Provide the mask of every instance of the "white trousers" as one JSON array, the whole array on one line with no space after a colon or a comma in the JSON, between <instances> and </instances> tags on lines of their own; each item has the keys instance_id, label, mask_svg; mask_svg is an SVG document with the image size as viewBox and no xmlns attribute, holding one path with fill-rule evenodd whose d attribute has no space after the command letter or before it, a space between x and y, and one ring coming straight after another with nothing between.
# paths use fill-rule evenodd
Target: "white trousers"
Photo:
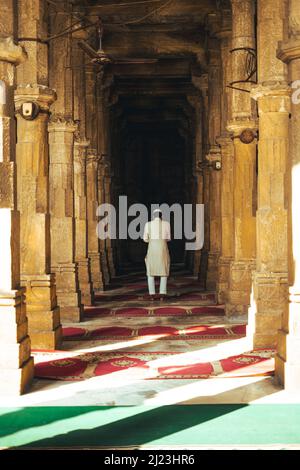
<instances>
[{"instance_id":1,"label":"white trousers","mask_svg":"<svg viewBox=\"0 0 300 470\"><path fill-rule=\"evenodd\" d=\"M151 295L155 295L155 277L153 276L148 276L148 284L149 294ZM167 294L167 276L161 276L160 279L160 294Z\"/></svg>"}]
</instances>

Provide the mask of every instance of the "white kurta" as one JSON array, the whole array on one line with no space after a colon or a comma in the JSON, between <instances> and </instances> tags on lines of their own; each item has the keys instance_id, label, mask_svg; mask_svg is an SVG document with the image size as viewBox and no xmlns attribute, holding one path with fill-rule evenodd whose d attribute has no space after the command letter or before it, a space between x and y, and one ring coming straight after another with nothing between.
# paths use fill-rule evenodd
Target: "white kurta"
<instances>
[{"instance_id":1,"label":"white kurta","mask_svg":"<svg viewBox=\"0 0 300 470\"><path fill-rule=\"evenodd\" d=\"M146 223L144 231L144 240L148 245L147 255L145 260L148 276L169 276L170 262L170 258L167 243L171 238L170 223L159 218L155 218L153 221Z\"/></svg>"}]
</instances>

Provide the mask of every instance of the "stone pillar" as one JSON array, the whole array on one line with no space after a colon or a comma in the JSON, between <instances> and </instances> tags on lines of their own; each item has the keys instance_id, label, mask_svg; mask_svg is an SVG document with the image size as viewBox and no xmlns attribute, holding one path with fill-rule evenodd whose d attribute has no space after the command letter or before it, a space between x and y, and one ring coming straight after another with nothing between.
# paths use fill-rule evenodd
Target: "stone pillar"
<instances>
[{"instance_id":1,"label":"stone pillar","mask_svg":"<svg viewBox=\"0 0 300 470\"><path fill-rule=\"evenodd\" d=\"M247 314L250 303L250 297L252 281L252 272L255 268L256 246L256 224L255 220L256 206L256 141L255 134L257 125L255 118L255 108L251 101L250 94L245 91L251 91L251 83L243 84L244 91L233 90L232 97L232 118L227 127L233 138L234 148L234 228L234 259L230 265L229 286L226 307L226 315L231 316ZM254 14L255 2L251 0L232 0L232 45L233 49L232 56L232 80L240 80L245 78L245 65L248 52L244 49L236 50L240 48L255 48L254 33Z\"/></svg>"},{"instance_id":2,"label":"stone pillar","mask_svg":"<svg viewBox=\"0 0 300 470\"><path fill-rule=\"evenodd\" d=\"M87 250L87 197L86 174L86 163L87 149L89 142L79 137L75 140L74 151L74 187L75 209L75 259L78 266L79 287L81 292L81 300L83 305L92 305L94 296L93 293L93 287L91 282L90 263Z\"/></svg>"},{"instance_id":3,"label":"stone pillar","mask_svg":"<svg viewBox=\"0 0 300 470\"><path fill-rule=\"evenodd\" d=\"M220 191L221 195L221 251L218 263L218 272L217 295L218 303L222 304L226 303L229 284L230 265L233 259L234 249L234 239L232 230L233 226L233 197L234 193L233 186L234 154L234 149L232 140L226 128L232 112L232 91L228 86L232 80L231 75L231 40L232 34L231 27L228 16L224 14L222 21L222 29L216 35L221 41L222 78L221 109L221 135L217 138L217 142L220 147L222 165L221 176L221 187Z\"/></svg>"},{"instance_id":4,"label":"stone pillar","mask_svg":"<svg viewBox=\"0 0 300 470\"><path fill-rule=\"evenodd\" d=\"M77 322L81 320L82 316L81 294L79 289L78 272L78 266L75 260L75 226L74 203L73 165L74 153L74 134L78 127L74 121L73 72L71 60L72 54L72 40L70 34L50 41L50 85L57 91L57 100L54 104L52 110L53 114L48 127L50 151L50 200L51 222L51 270L56 274L57 294L58 300L61 310L61 319L65 322ZM55 35L70 25L70 16L63 11L57 11L51 5L50 24L50 34Z\"/></svg>"},{"instance_id":5,"label":"stone pillar","mask_svg":"<svg viewBox=\"0 0 300 470\"><path fill-rule=\"evenodd\" d=\"M76 126L72 120L68 120L61 116L53 115L48 126L50 151L50 201L51 223L51 241L52 245L51 262L51 269L56 275L57 295L61 313L61 318L64 323L69 321L76 322L81 321L82 317L82 310L81 299L78 280L78 266L75 260L75 228L74 205L73 172L73 142Z\"/></svg>"},{"instance_id":6,"label":"stone pillar","mask_svg":"<svg viewBox=\"0 0 300 470\"><path fill-rule=\"evenodd\" d=\"M110 168L110 164L105 168L104 181L105 203L110 204L111 204L111 194L112 176L112 172ZM113 252L112 241L110 238L106 238L106 243L107 259L110 276L113 277L116 275L115 269Z\"/></svg>"},{"instance_id":7,"label":"stone pillar","mask_svg":"<svg viewBox=\"0 0 300 470\"><path fill-rule=\"evenodd\" d=\"M105 79L103 68L97 75L96 85L97 87L97 118L98 131L97 138L98 152L101 157L98 169L98 200L99 204L107 202L105 195L105 179L106 169L110 156L108 138L108 129L107 105L108 107L107 90L108 86ZM112 257L111 255L112 247L110 239L100 240L100 251L101 267L105 286L109 284L111 276L115 274L113 264L111 267L111 261Z\"/></svg>"},{"instance_id":8,"label":"stone pillar","mask_svg":"<svg viewBox=\"0 0 300 470\"><path fill-rule=\"evenodd\" d=\"M221 254L218 263L218 274L217 295L218 303L222 304L226 302L229 283L230 265L232 261L234 252L233 221L233 199L234 195L233 186L234 162L234 151L232 139L224 136L217 139L221 149L221 159L222 163L221 178Z\"/></svg>"},{"instance_id":9,"label":"stone pillar","mask_svg":"<svg viewBox=\"0 0 300 470\"><path fill-rule=\"evenodd\" d=\"M209 211L210 223L210 245L208 257L208 264L206 286L207 290L215 290L218 280L218 261L221 249L221 226L220 195L221 173L215 170L215 163L221 160L220 148L217 144L216 139L220 134L221 116L221 76L219 40L211 39L209 45L209 56L210 54L208 77L208 96L209 118L209 151L205 158L209 163L209 169L210 193L212 196L209 200L210 207Z\"/></svg>"},{"instance_id":10,"label":"stone pillar","mask_svg":"<svg viewBox=\"0 0 300 470\"><path fill-rule=\"evenodd\" d=\"M102 291L104 288L104 283L101 265L101 260L99 246L99 240L97 234L97 225L98 221L97 217L98 197L98 165L100 158L95 150L89 148L87 156L87 165L86 169L87 173L87 204L88 226L88 253L90 260L92 282L95 291Z\"/></svg>"},{"instance_id":11,"label":"stone pillar","mask_svg":"<svg viewBox=\"0 0 300 470\"><path fill-rule=\"evenodd\" d=\"M21 64L17 72L18 86L15 93L15 103L17 122L17 144L16 153L18 173L18 206L21 218L21 284L26 287L26 294L27 314L32 347L37 348L57 349L60 345L62 333L60 321L60 314L57 302L55 283L55 276L51 274L50 263L51 255L50 232L49 195L49 167L47 127L49 114L49 107L55 100L56 96L54 91L48 87L48 46L40 41L47 30L47 16L44 10L44 3L40 0L33 0L29 3L24 0L18 3L18 35L28 54L28 60ZM35 107L32 115L26 116L23 112L23 103L33 103Z\"/></svg>"},{"instance_id":12,"label":"stone pillar","mask_svg":"<svg viewBox=\"0 0 300 470\"><path fill-rule=\"evenodd\" d=\"M202 108L201 119L202 137L201 162L197 163L197 167L202 170L202 202L204 205L204 245L200 252L200 263L198 276L200 288L205 290L206 286L208 257L210 242L210 211L209 207L210 197L209 174L209 169L207 166L206 156L209 148L208 115L208 75L205 74L195 82L195 78L193 76L193 83L201 92L201 100Z\"/></svg>"},{"instance_id":13,"label":"stone pillar","mask_svg":"<svg viewBox=\"0 0 300 470\"><path fill-rule=\"evenodd\" d=\"M299 244L300 236L299 216L300 208L299 188L300 184L300 129L299 88L300 68L300 3L295 0L289 0L289 28L287 40L279 44L278 58L288 64L289 81L293 84L295 93L292 97L291 110L291 132L289 137L290 145L290 154L288 162L288 184L287 191L289 212L287 224L288 230L288 281L289 287L288 300L283 311L282 323L278 339L278 351L275 362L275 373L280 382L288 391L299 391L300 385L300 318L299 314L300 308L300 248Z\"/></svg>"},{"instance_id":14,"label":"stone pillar","mask_svg":"<svg viewBox=\"0 0 300 470\"><path fill-rule=\"evenodd\" d=\"M209 202L210 207L209 209L210 231L210 247L208 257L208 265L206 287L209 290L215 290L218 283L218 266L221 247L221 213L220 209L221 203L220 191L221 187L221 172L215 169L216 163L221 161L221 154L218 146L211 147L209 154L205 157L209 164L208 170L209 174L210 197Z\"/></svg>"},{"instance_id":15,"label":"stone pillar","mask_svg":"<svg viewBox=\"0 0 300 470\"><path fill-rule=\"evenodd\" d=\"M194 204L203 204L203 170L201 166L201 162L203 154L202 121L203 106L201 93L194 95L188 95L187 98L194 110L194 116L193 123L194 121L193 138L193 172L192 183L193 191L192 198ZM200 270L201 250L192 251L192 264L191 268L193 275L198 277ZM192 78L193 83L201 92L201 80L197 77Z\"/></svg>"},{"instance_id":16,"label":"stone pillar","mask_svg":"<svg viewBox=\"0 0 300 470\"><path fill-rule=\"evenodd\" d=\"M256 270L253 274L253 293L251 305L248 332L254 335L254 347L275 347L277 343L277 333L281 325L281 318L285 307L287 296L287 213L286 186L289 131L290 91L287 82L286 65L275 57L279 39L283 39L284 23L284 9L282 0L258 2L258 78L259 84L252 89L252 97L258 102L259 122L258 167L258 199L256 240L257 238L257 263ZM272 37L267 31L271 28L273 32Z\"/></svg>"},{"instance_id":17,"label":"stone pillar","mask_svg":"<svg viewBox=\"0 0 300 470\"><path fill-rule=\"evenodd\" d=\"M100 243L96 233L97 225L97 217L96 213L98 205L98 164L100 159L98 149L98 131L97 102L96 75L93 67L86 66L85 75L86 99L85 105L86 125L86 136L90 142L90 146L88 150L87 163L87 201L88 205L87 209L88 221L88 255L90 259L91 269L91 275L94 291L103 291L105 287L104 278L102 270Z\"/></svg>"},{"instance_id":18,"label":"stone pillar","mask_svg":"<svg viewBox=\"0 0 300 470\"><path fill-rule=\"evenodd\" d=\"M105 161L105 155L103 154L99 160L98 169L98 201L99 205L104 204L105 202L105 173L107 165ZM108 260L108 253L106 247L106 241L108 240L99 239L100 247L100 251L101 267L103 275L103 278L105 286L109 284L110 280L110 274Z\"/></svg>"},{"instance_id":19,"label":"stone pillar","mask_svg":"<svg viewBox=\"0 0 300 470\"><path fill-rule=\"evenodd\" d=\"M75 260L78 265L78 270L79 288L81 292L81 300L83 305L92 305L94 296L91 279L90 260L88 256L87 231L87 195L86 172L86 163L87 149L90 143L86 138L85 93L85 72L83 66L85 55L81 48L78 45L78 40L87 38L87 33L84 29L72 34L72 51L73 77L73 113L75 122L78 123L78 130L75 134L74 151L74 198L75 220Z\"/></svg>"},{"instance_id":20,"label":"stone pillar","mask_svg":"<svg viewBox=\"0 0 300 470\"><path fill-rule=\"evenodd\" d=\"M23 393L31 383L33 376L33 360L30 356L30 339L28 335L28 325L24 294L24 290L20 286L20 215L17 209L16 192L15 141L14 107L13 92L15 85L15 66L27 57L21 47L15 45L11 36L14 32L13 27L13 2L0 0L1 13L5 15L6 22L0 24L0 34L5 37L0 37L0 200L1 252L0 285L0 394L8 394L13 395Z\"/></svg>"}]
</instances>

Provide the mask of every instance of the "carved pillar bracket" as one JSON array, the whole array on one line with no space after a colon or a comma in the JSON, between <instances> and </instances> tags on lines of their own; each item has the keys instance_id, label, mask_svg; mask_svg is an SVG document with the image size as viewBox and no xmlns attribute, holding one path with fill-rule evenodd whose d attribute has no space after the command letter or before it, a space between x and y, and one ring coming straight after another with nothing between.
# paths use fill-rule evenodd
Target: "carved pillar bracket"
<instances>
[{"instance_id":1,"label":"carved pillar bracket","mask_svg":"<svg viewBox=\"0 0 300 470\"><path fill-rule=\"evenodd\" d=\"M15 105L16 113L19 114L26 112L26 110L22 111L22 106L25 103L33 103L38 105L37 114L49 114L50 105L56 100L56 91L46 86L37 84L19 84L15 91Z\"/></svg>"}]
</instances>

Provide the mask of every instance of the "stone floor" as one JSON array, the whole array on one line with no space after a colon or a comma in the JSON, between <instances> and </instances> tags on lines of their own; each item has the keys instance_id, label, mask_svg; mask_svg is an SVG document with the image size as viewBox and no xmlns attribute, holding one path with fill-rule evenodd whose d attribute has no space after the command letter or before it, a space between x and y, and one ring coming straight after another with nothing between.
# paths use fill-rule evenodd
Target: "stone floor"
<instances>
[{"instance_id":1,"label":"stone floor","mask_svg":"<svg viewBox=\"0 0 300 470\"><path fill-rule=\"evenodd\" d=\"M117 373L77 382L70 382L35 378L30 392L20 397L1 397L1 406L44 406L132 405L246 403L300 403L300 394L289 394L276 384L273 377L259 376L254 377L194 379L144 380L130 379L129 375ZM65 341L61 349L68 356L84 352L101 351L176 351L179 358L197 359L206 362L224 358L251 350L249 338L214 340L172 340L167 337L158 339L148 338L129 338L120 340L114 339ZM131 276L124 275L116 279L111 288L100 296L96 306L114 309L131 306L149 309L171 305L189 309L205 305L214 305L214 300L180 300L181 295L199 292L196 279L179 270L170 277L169 300L150 302L143 297L147 291L143 274L137 273ZM144 317L120 317L113 314L97 318L86 317L82 323L71 326L89 328L97 328L105 326L114 326L139 327L153 325L172 325L182 328L192 325L206 324L228 326L240 323L245 323L245 319L237 318L230 320L223 316L205 315L163 316L156 317L152 315ZM114 300L114 296L126 295L128 294L138 295L139 299ZM35 354L35 360L39 362L38 354Z\"/></svg>"}]
</instances>

